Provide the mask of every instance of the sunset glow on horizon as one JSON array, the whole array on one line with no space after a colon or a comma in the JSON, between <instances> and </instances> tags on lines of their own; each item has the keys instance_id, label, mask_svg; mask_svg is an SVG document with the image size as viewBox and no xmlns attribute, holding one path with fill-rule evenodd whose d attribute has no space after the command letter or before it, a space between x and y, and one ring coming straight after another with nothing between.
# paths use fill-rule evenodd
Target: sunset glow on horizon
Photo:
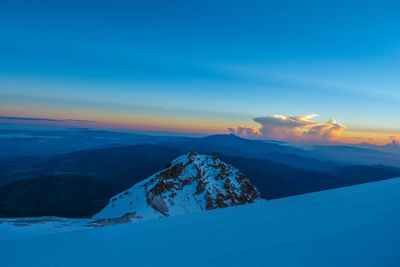
<instances>
[{"instance_id":1,"label":"sunset glow on horizon","mask_svg":"<svg viewBox=\"0 0 400 267\"><path fill-rule=\"evenodd\" d=\"M243 137L304 143L332 144L341 143L356 144L361 143L398 145L400 133L400 18L400 3L396 1L347 3L341 1L325 4L320 1L312 1L306 4L275 1L251 3L243 1L170 1L122 2L111 5L105 3L49 2L44 9L29 1L5 3L0 11L0 23L5 26L0 39L0 125L43 125L114 130L207 135L221 133L233 133Z\"/></svg>"},{"instance_id":2,"label":"sunset glow on horizon","mask_svg":"<svg viewBox=\"0 0 400 267\"><path fill-rule=\"evenodd\" d=\"M351 129L345 128L332 139L305 138L300 135L296 137L292 138L286 135L278 136L280 135L272 136L264 135L260 131L261 127L254 126L249 128L245 125L240 125L235 128L213 123L203 122L204 123L184 121L160 119L159 121L153 120L157 125L145 123L142 116L137 121L133 117L124 121L117 118L108 118L111 120L96 121L81 119L72 119L68 117L54 118L47 118L23 116L16 116L12 114L9 116L0 116L0 121L3 125L38 126L48 126L68 128L83 128L119 131L146 132L155 134L162 133L169 133L169 135L180 134L198 134L202 135L219 134L234 134L246 138L256 139L290 141L296 143L338 143L353 144L366 143L379 145L396 144L400 144L400 136L396 135L399 132L374 131L369 129Z\"/></svg>"}]
</instances>

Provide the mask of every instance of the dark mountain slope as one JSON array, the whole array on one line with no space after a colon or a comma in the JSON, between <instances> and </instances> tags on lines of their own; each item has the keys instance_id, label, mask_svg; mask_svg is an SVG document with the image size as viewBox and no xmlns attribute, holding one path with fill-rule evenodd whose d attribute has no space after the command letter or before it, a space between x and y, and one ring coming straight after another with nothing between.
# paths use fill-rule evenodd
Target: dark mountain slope
<instances>
[{"instance_id":1,"label":"dark mountain slope","mask_svg":"<svg viewBox=\"0 0 400 267\"><path fill-rule=\"evenodd\" d=\"M143 179L164 168L170 161L183 153L178 150L164 146L152 145L138 145L134 146L129 146L79 151L61 155L49 157L32 159L22 163L20 162L0 166L1 181L10 181L20 179L31 178L40 176L66 174L73 174L95 178L102 181L130 186Z\"/></svg>"},{"instance_id":2,"label":"dark mountain slope","mask_svg":"<svg viewBox=\"0 0 400 267\"><path fill-rule=\"evenodd\" d=\"M0 216L7 217L47 216L76 217L85 217L90 216L99 211L108 203L108 199L115 194L123 190L125 186L104 183L96 180L77 176L63 177L49 176L46 177L16 181L0 188Z\"/></svg>"},{"instance_id":3,"label":"dark mountain slope","mask_svg":"<svg viewBox=\"0 0 400 267\"><path fill-rule=\"evenodd\" d=\"M383 166L362 166L338 167L333 171L320 172L297 169L290 166L265 160L251 158L237 157L220 154L215 154L222 160L234 166L244 173L259 190L263 198L269 199L324 190L332 188L340 187L369 182L392 178L400 176L400 170L395 168L390 168Z\"/></svg>"},{"instance_id":4,"label":"dark mountain slope","mask_svg":"<svg viewBox=\"0 0 400 267\"><path fill-rule=\"evenodd\" d=\"M347 166L336 168L333 173L336 176L342 177L345 181L351 185L362 183L377 181L377 180L391 178L400 176L400 169L392 167L389 167L381 165L376 165L374 166Z\"/></svg>"},{"instance_id":5,"label":"dark mountain slope","mask_svg":"<svg viewBox=\"0 0 400 267\"><path fill-rule=\"evenodd\" d=\"M38 178L14 182L0 189L0 212L13 216L55 215L72 217L77 216L88 216L105 206L107 198L128 188L140 181L163 169L175 158L183 154L180 150L160 145L139 145L80 151L57 156L42 158L27 158L25 163L17 162L3 166L2 173L7 179ZM214 153L221 160L237 168L250 179L260 192L263 198L269 199L311 192L396 177L400 177L400 170L383 166L357 166L337 167L322 171L312 171L258 158L228 155L221 153ZM123 186L104 186L106 184L119 184ZM294 158L288 157L287 162ZM60 204L61 209L55 209ZM80 205L87 202L87 206ZM282 159L286 158L281 154ZM82 192L83 196L78 195Z\"/></svg>"}]
</instances>

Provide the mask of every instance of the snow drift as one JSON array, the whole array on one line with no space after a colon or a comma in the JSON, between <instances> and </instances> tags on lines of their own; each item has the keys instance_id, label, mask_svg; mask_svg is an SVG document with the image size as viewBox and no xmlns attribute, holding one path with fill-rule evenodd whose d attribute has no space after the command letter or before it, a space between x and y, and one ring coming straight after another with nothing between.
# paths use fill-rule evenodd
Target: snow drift
<instances>
[{"instance_id":1,"label":"snow drift","mask_svg":"<svg viewBox=\"0 0 400 267\"><path fill-rule=\"evenodd\" d=\"M1 267L22 266L38 267L57 266L231 266L358 266L375 266L396 267L400 266L399 242L400 238L400 177L382 181L267 201L252 204L168 217L161 220L149 220L97 228L79 227L75 224L64 227L50 223L37 224L24 227L0 222L0 263Z\"/></svg>"}]
</instances>

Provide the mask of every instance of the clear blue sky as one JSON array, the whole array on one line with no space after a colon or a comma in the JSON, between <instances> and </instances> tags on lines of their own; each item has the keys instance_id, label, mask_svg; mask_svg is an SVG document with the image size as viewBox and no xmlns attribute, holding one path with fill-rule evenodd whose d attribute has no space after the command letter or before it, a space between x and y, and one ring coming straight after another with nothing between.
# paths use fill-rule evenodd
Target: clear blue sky
<instances>
[{"instance_id":1,"label":"clear blue sky","mask_svg":"<svg viewBox=\"0 0 400 267\"><path fill-rule=\"evenodd\" d=\"M291 115L320 114L318 120L325 121L332 117L348 127L347 131L365 129L394 133L400 131L400 1L169 1L0 1L0 115L85 119L125 125L153 126L162 129L189 129L209 131L223 129L241 124L255 125L252 118L275 114Z\"/></svg>"}]
</instances>

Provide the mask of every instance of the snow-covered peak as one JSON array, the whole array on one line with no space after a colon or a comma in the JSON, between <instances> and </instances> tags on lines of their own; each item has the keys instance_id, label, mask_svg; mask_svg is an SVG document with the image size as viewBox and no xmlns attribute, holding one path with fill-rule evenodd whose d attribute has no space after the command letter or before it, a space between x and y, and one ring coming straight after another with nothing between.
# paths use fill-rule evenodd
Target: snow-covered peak
<instances>
[{"instance_id":1,"label":"snow-covered peak","mask_svg":"<svg viewBox=\"0 0 400 267\"><path fill-rule=\"evenodd\" d=\"M179 157L172 161L167 168L136 184L129 189L111 198L110 203L101 211L93 217L97 219L113 219L117 218L126 220L143 219L149 219L187 213L195 211L214 209L254 202L260 198L259 192L249 180L235 168L223 162L214 156L206 155L190 152Z\"/></svg>"}]
</instances>

